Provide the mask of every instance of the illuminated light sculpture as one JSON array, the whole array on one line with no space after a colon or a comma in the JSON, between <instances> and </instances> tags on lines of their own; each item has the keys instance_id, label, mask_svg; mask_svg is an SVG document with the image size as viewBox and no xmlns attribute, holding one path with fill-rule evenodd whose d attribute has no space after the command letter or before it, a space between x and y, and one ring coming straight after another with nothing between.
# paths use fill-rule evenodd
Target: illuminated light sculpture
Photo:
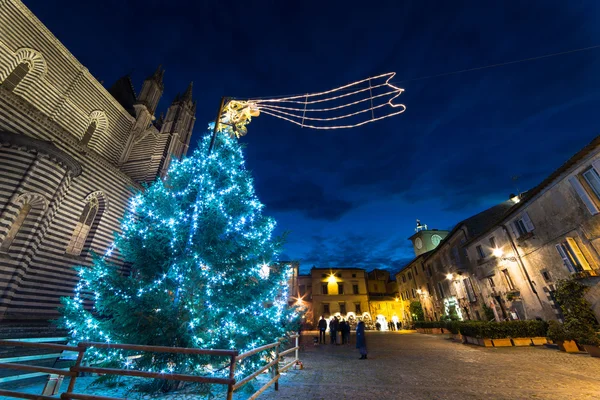
<instances>
[{"instance_id":1,"label":"illuminated light sculpture","mask_svg":"<svg viewBox=\"0 0 600 400\"><path fill-rule=\"evenodd\" d=\"M360 80L331 90L315 93L283 97L244 99L226 99L218 113L218 123L214 130L221 132L227 131L230 135L238 137L243 136L248 132L246 126L252 118L264 114L288 121L302 127L322 130L354 128L403 113L406 109L405 104L395 104L395 100L405 91L390 82L395 75L395 71Z\"/></svg>"}]
</instances>

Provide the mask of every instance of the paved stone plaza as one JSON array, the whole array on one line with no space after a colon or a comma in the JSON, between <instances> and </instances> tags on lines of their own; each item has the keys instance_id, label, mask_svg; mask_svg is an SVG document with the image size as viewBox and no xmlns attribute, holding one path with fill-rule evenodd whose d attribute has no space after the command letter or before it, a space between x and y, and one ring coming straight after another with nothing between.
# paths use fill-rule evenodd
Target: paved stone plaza
<instances>
[{"instance_id":1,"label":"paved stone plaza","mask_svg":"<svg viewBox=\"0 0 600 400\"><path fill-rule=\"evenodd\" d=\"M557 350L538 347L485 348L452 342L441 335L404 334L396 332L369 332L367 336L369 351L368 361L358 360L359 355L354 346L309 345L301 355L305 370L291 370L282 378L278 393L271 389L259 398L264 400L319 399L409 399L413 400L472 399L534 399L555 400L600 399L600 359L593 358L586 354L567 354Z\"/></svg>"}]
</instances>

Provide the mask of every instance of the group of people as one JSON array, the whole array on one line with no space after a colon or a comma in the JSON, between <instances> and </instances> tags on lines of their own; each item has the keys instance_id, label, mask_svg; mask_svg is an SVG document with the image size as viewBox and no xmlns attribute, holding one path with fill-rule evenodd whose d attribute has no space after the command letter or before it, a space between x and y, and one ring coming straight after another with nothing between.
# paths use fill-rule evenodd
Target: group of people
<instances>
[{"instance_id":1,"label":"group of people","mask_svg":"<svg viewBox=\"0 0 600 400\"><path fill-rule=\"evenodd\" d=\"M329 322L322 316L318 324L319 332L319 344L326 344L326 331L329 326L330 333L330 343L333 345L338 344L338 331L340 332L341 340L341 344L349 345L350 332L351 328L350 323L342 318L340 321L335 315ZM363 321L359 321L356 328L356 346L359 350L361 355L360 359L367 359L367 355L365 333L365 325Z\"/></svg>"}]
</instances>

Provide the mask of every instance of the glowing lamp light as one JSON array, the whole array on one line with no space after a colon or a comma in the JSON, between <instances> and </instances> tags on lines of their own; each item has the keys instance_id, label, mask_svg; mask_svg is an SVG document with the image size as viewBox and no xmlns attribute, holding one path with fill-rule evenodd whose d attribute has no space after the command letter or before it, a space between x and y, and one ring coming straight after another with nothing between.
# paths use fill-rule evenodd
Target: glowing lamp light
<instances>
[{"instance_id":1,"label":"glowing lamp light","mask_svg":"<svg viewBox=\"0 0 600 400\"><path fill-rule=\"evenodd\" d=\"M416 292L420 295L424 292L420 289L417 289Z\"/></svg>"},{"instance_id":2,"label":"glowing lamp light","mask_svg":"<svg viewBox=\"0 0 600 400\"><path fill-rule=\"evenodd\" d=\"M498 258L502 257L504 253L503 253L502 249L496 248L493 251L493 255Z\"/></svg>"},{"instance_id":3,"label":"glowing lamp light","mask_svg":"<svg viewBox=\"0 0 600 400\"><path fill-rule=\"evenodd\" d=\"M331 274L328 279L328 282L331 283L335 283L336 281L335 275L333 274Z\"/></svg>"},{"instance_id":4,"label":"glowing lamp light","mask_svg":"<svg viewBox=\"0 0 600 400\"><path fill-rule=\"evenodd\" d=\"M399 298L397 296L395 299L396 302L399 302Z\"/></svg>"},{"instance_id":5,"label":"glowing lamp light","mask_svg":"<svg viewBox=\"0 0 600 400\"><path fill-rule=\"evenodd\" d=\"M448 273L446 276L446 277L448 280L452 280L453 279L453 275L452 273Z\"/></svg>"}]
</instances>

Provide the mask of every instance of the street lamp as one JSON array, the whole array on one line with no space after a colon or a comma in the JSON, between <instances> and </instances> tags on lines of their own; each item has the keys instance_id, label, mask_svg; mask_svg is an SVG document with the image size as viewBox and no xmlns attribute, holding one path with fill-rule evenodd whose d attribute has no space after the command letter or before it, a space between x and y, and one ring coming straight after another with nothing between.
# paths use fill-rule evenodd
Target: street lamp
<instances>
[{"instance_id":1,"label":"street lamp","mask_svg":"<svg viewBox=\"0 0 600 400\"><path fill-rule=\"evenodd\" d=\"M496 258L500 258L502 262L503 261L506 261L517 262L517 261L516 257L513 256L503 257L504 254L502 249L498 248L496 248L493 250L493 254Z\"/></svg>"},{"instance_id":2,"label":"street lamp","mask_svg":"<svg viewBox=\"0 0 600 400\"><path fill-rule=\"evenodd\" d=\"M451 280L453 279L453 275L452 273L448 273L446 276L446 279Z\"/></svg>"}]
</instances>

